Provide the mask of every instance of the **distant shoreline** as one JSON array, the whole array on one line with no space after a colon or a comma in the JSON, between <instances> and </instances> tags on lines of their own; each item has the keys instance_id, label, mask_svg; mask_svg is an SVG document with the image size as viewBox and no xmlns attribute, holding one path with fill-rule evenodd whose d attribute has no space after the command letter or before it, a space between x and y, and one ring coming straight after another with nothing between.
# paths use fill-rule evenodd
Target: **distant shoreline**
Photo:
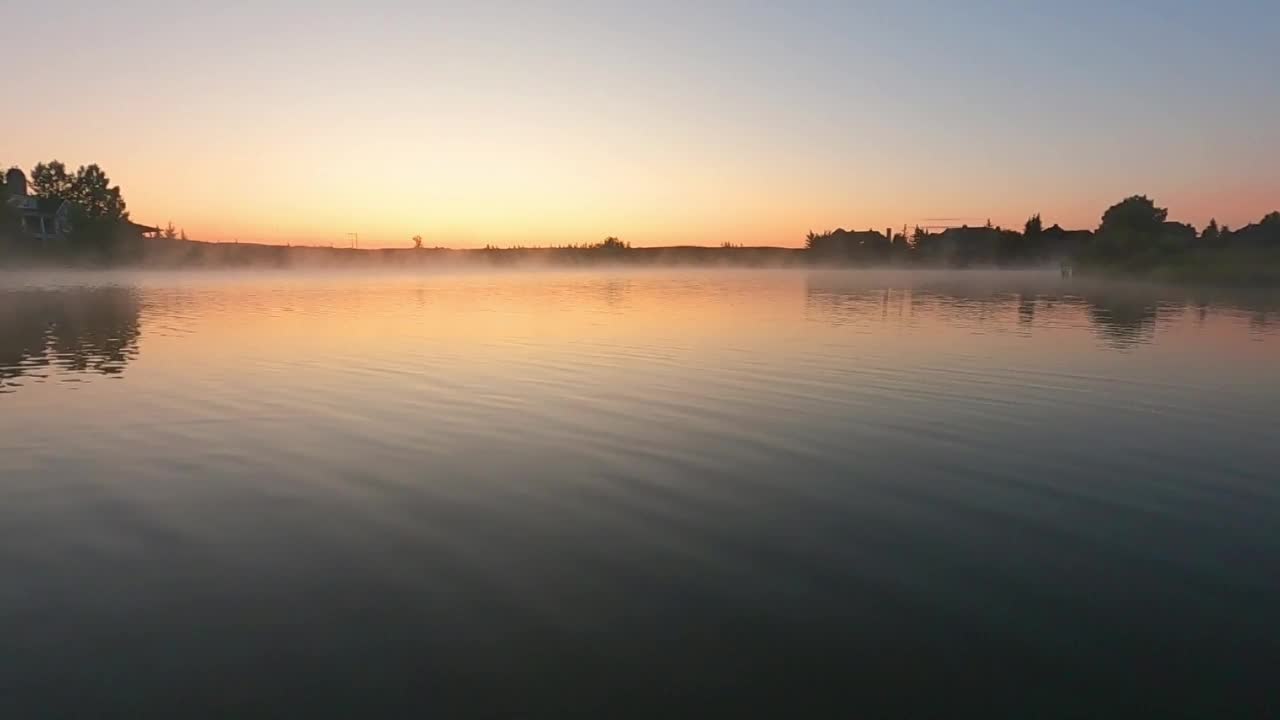
<instances>
[{"instance_id":1,"label":"distant shoreline","mask_svg":"<svg viewBox=\"0 0 1280 720\"><path fill-rule=\"evenodd\" d=\"M807 249L766 246L679 246L606 249L588 247L496 248L352 248L276 245L256 243L219 243L141 237L129 251L104 258L88 253L0 254L0 271L79 269L230 270L239 269L305 270L312 269L519 268L665 267L839 269L915 269L940 271L981 270L1057 270L1060 262L1073 264L1076 276L1138 280L1194 285L1280 288L1280 259L1274 252L1231 252L1185 258L1183 262L1136 271L1069 260L1007 264L908 261L870 262L819 254Z\"/></svg>"},{"instance_id":2,"label":"distant shoreline","mask_svg":"<svg viewBox=\"0 0 1280 720\"><path fill-rule=\"evenodd\" d=\"M484 265L497 266L534 264L588 266L605 264L668 265L704 265L727 264L751 266L808 265L813 259L803 248L683 246L605 249L591 247L491 248L355 248L279 245L256 243L222 243L154 238L141 238L131 242L127 248L116 248L108 258L88 252L64 253L11 253L8 257L0 256L0 267L91 267L228 268L252 266L279 268L329 266L353 266Z\"/></svg>"},{"instance_id":3,"label":"distant shoreline","mask_svg":"<svg viewBox=\"0 0 1280 720\"><path fill-rule=\"evenodd\" d=\"M97 165L82 166L72 174L57 160L33 166L31 182L19 167L9 168L0 187L0 267L274 268L463 266L468 267L590 267L599 265L745 267L836 267L1025 268L1062 266L1064 277L1080 272L1184 283L1280 287L1280 210L1269 213L1256 222L1234 231L1212 219L1203 229L1168 219L1168 211L1143 194L1130 196L1106 208L1096 230L1070 230L1055 224L1046 228L1039 213L1029 216L1021 231L987 223L982 226L917 226L913 229L808 231L803 248L740 245L637 247L613 235L592 243L561 246L466 249L427 248L421 235L414 235L411 247L391 248L326 247L192 241L170 222L164 229L131 221L121 192Z\"/></svg>"}]
</instances>

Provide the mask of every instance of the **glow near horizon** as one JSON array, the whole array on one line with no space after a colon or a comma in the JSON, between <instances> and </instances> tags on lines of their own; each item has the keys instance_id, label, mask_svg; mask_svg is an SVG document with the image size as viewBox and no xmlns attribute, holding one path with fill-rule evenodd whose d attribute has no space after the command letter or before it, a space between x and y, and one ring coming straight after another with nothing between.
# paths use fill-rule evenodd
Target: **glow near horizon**
<instances>
[{"instance_id":1,"label":"glow near horizon","mask_svg":"<svg viewBox=\"0 0 1280 720\"><path fill-rule=\"evenodd\" d=\"M23 15L0 37L23 71L0 74L0 93L23 102L7 114L0 162L23 166L55 157L73 166L97 161L122 186L135 220L158 224L171 220L197 239L339 244L353 231L369 246L403 246L417 233L430 245L582 243L615 234L640 245L743 243L797 245L808 229L898 227L938 216L1017 226L1033 211L1067 226L1093 227L1105 206L1131 193L1149 194L1179 219L1201 225L1211 217L1238 227L1280 206L1280 95L1273 87L1280 70L1280 5L1264 2L1184 2L972 3L962 10L933 3L544 3L476 3L467 8L410 2L305 4L279 1L197 8L133 2L86 8L58 1Z\"/></svg>"}]
</instances>

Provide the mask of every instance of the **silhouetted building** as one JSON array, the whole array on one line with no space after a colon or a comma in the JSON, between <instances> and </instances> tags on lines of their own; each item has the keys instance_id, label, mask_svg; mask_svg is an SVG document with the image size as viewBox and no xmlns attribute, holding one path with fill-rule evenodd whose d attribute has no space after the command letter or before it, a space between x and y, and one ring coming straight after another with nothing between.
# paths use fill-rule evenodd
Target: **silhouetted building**
<instances>
[{"instance_id":1,"label":"silhouetted building","mask_svg":"<svg viewBox=\"0 0 1280 720\"><path fill-rule=\"evenodd\" d=\"M70 230L70 204L61 198L40 198L29 195L25 174L19 168L12 168L7 171L5 181L9 194L8 202L17 210L24 231L30 236L38 240L45 241L56 239L65 236Z\"/></svg>"},{"instance_id":2,"label":"silhouetted building","mask_svg":"<svg viewBox=\"0 0 1280 720\"><path fill-rule=\"evenodd\" d=\"M1093 232L1088 230L1065 230L1058 223L1043 230L1040 236L1046 255L1051 258L1074 257L1079 251L1089 243L1093 236Z\"/></svg>"},{"instance_id":3,"label":"silhouetted building","mask_svg":"<svg viewBox=\"0 0 1280 720\"><path fill-rule=\"evenodd\" d=\"M38 241L49 241L65 238L72 230L72 203L62 198L43 198L30 195L26 176L21 169L15 167L8 170L5 176L5 184L8 194L8 203L17 211L22 229L27 236ZM139 236L161 236L161 228L141 224L125 219L120 227Z\"/></svg>"},{"instance_id":4,"label":"silhouetted building","mask_svg":"<svg viewBox=\"0 0 1280 720\"><path fill-rule=\"evenodd\" d=\"M887 253L890 246L890 237L873 230L863 231L851 231L840 228L833 231L813 236L809 242L809 249L817 255L828 257L859 257Z\"/></svg>"},{"instance_id":5,"label":"silhouetted building","mask_svg":"<svg viewBox=\"0 0 1280 720\"><path fill-rule=\"evenodd\" d=\"M935 243L935 252L942 258L953 264L962 266L974 263L994 262L999 245L1000 231L990 227L972 227L964 226L957 228L947 228L939 234Z\"/></svg>"},{"instance_id":6,"label":"silhouetted building","mask_svg":"<svg viewBox=\"0 0 1280 720\"><path fill-rule=\"evenodd\" d=\"M999 231L994 228L984 227L973 227L964 226L947 228L940 233L940 240L945 243L949 243L957 247L961 247L986 243L994 244L998 237Z\"/></svg>"},{"instance_id":7,"label":"silhouetted building","mask_svg":"<svg viewBox=\"0 0 1280 720\"><path fill-rule=\"evenodd\" d=\"M127 219L123 224L126 229L144 237L150 236L158 238L162 236L163 230L158 227L137 223Z\"/></svg>"}]
</instances>

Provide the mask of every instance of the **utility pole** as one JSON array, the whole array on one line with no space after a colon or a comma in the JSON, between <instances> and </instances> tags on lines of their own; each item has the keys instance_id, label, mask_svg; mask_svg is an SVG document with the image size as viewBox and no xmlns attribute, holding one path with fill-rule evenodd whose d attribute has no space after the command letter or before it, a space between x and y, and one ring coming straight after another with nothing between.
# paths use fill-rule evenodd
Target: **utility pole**
<instances>
[{"instance_id":1,"label":"utility pole","mask_svg":"<svg viewBox=\"0 0 1280 720\"><path fill-rule=\"evenodd\" d=\"M351 247L357 249L358 249L359 236L358 233L353 232L351 233L347 233L348 238L351 240Z\"/></svg>"}]
</instances>

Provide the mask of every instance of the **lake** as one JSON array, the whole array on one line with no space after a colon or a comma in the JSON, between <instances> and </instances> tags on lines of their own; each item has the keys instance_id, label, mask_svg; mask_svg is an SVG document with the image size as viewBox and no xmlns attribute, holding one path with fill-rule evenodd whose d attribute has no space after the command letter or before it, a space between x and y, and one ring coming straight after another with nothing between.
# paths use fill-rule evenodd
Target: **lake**
<instances>
[{"instance_id":1,"label":"lake","mask_svg":"<svg viewBox=\"0 0 1280 720\"><path fill-rule=\"evenodd\" d=\"M1032 273L758 270L429 272L0 274L0 717L460 716L777 715L859 717L884 709L1045 717L1123 714L1262 717L1280 712L1280 303L1275 293L1234 293L1110 283Z\"/></svg>"}]
</instances>

